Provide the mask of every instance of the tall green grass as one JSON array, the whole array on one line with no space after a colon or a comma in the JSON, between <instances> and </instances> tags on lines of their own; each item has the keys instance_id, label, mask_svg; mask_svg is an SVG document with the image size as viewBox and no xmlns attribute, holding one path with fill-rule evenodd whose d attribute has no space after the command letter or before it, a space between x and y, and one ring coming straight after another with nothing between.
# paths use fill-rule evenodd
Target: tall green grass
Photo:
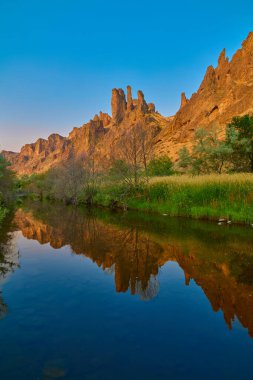
<instances>
[{"instance_id":1,"label":"tall green grass","mask_svg":"<svg viewBox=\"0 0 253 380\"><path fill-rule=\"evenodd\" d=\"M214 219L225 218L237 222L253 223L253 175L249 174L234 174L232 175L214 175L193 177L187 176L176 176L152 178L149 184L143 185L136 188L128 188L121 184L113 184L101 186L98 190L95 199L95 203L106 206L116 205L133 209L156 212L173 216L184 216L193 218Z\"/></svg>"}]
</instances>

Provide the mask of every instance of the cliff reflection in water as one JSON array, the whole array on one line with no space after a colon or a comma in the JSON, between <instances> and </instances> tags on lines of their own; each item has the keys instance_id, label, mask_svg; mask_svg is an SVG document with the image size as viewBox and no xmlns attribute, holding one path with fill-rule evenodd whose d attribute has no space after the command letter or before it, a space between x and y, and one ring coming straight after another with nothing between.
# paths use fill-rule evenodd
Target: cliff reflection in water
<instances>
[{"instance_id":1,"label":"cliff reflection in water","mask_svg":"<svg viewBox=\"0 0 253 380\"><path fill-rule=\"evenodd\" d=\"M74 208L55 205L51 206L34 204L26 210L18 210L15 218L16 226L26 238L36 240L42 244L49 243L54 248L60 248L66 245L70 246L74 253L88 257L100 267L114 274L116 291L123 292L130 290L131 294L139 294L142 299L150 299L156 296L159 290L157 276L160 268L168 261L174 261L181 267L185 275L185 284L189 285L191 278L200 286L209 300L214 311L222 310L227 326L231 329L233 321L237 318L253 338L253 243L252 232L249 228L229 227L221 228L214 224L141 215L134 213L119 214L100 211L89 213Z\"/></svg>"}]
</instances>

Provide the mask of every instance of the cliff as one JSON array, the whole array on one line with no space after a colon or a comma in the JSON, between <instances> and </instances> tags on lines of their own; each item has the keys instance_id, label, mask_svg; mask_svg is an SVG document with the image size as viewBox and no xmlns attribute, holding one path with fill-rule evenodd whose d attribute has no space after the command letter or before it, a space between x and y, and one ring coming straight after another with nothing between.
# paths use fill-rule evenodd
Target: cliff
<instances>
[{"instance_id":1,"label":"cliff","mask_svg":"<svg viewBox=\"0 0 253 380\"><path fill-rule=\"evenodd\" d=\"M151 141L155 138L164 126L168 125L169 119L163 117L156 111L153 103L147 104L142 91L138 91L138 99L132 99L132 91L130 85L127 88L127 101L123 89L113 89L111 101L112 117L105 113L100 113L87 123L78 128L74 128L70 133L68 137L63 137L57 134L52 134L46 139L39 139L34 143L25 145L19 153L2 151L3 156L12 164L12 168L19 175L45 172L54 166L65 160L72 158L86 157L96 146L96 160L100 168L109 166L114 156L119 148L120 142L125 133L135 126L137 122L141 123L143 127L147 132L148 137Z\"/></svg>"},{"instance_id":2,"label":"cliff","mask_svg":"<svg viewBox=\"0 0 253 380\"><path fill-rule=\"evenodd\" d=\"M231 120L235 116L239 116L253 113L253 31L242 44L242 48L237 51L232 58L231 61L227 58L225 48L221 53L218 60L218 64L216 68L209 66L202 82L197 92L193 94L189 100L182 93L181 106L170 124L170 126L162 131L156 143L156 150L157 154L166 153L175 159L180 148L184 145L191 146L196 129L202 127L207 128L213 125L219 129L221 137L224 136L225 127Z\"/></svg>"},{"instance_id":3,"label":"cliff","mask_svg":"<svg viewBox=\"0 0 253 380\"><path fill-rule=\"evenodd\" d=\"M202 82L197 92L188 99L182 92L180 109L173 117L165 117L156 112L154 104L146 102L142 91L138 91L137 99L132 99L132 88L127 86L127 96L122 89L113 89L111 103L112 117L101 112L88 122L79 128L74 128L67 138L56 134L51 135L47 140L41 139L32 144L25 145L19 153L2 151L2 154L12 163L12 167L19 175L44 172L70 157L77 157L87 154L96 144L96 155L99 167L108 167L120 144L122 137L137 123L141 123L147 133L149 141L153 146L155 155L167 155L176 161L178 152L184 145L191 147L196 129L201 127L208 128L214 125L220 130L220 138L224 137L225 126L233 117L253 113L253 31L242 44L242 48L237 51L229 62L225 49L220 54L216 68L209 66Z\"/></svg>"}]
</instances>

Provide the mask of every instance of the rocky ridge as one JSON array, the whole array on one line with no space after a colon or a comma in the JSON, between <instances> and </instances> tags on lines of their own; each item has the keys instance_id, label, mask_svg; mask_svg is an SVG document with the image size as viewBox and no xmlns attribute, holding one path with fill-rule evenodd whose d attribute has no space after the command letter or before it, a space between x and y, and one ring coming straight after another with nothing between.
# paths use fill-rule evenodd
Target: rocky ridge
<instances>
[{"instance_id":1,"label":"rocky ridge","mask_svg":"<svg viewBox=\"0 0 253 380\"><path fill-rule=\"evenodd\" d=\"M183 92L181 96L181 105L175 116L165 117L156 112L154 104L146 102L142 91L138 91L137 99L132 99L132 88L127 86L127 96L122 89L112 89L111 110L112 116L101 112L90 121L79 128L74 128L66 138L56 134L50 135L48 139L38 139L35 143L25 145L19 153L3 151L2 153L11 164L13 168L19 175L44 172L68 158L87 154L95 143L98 160L100 167L109 165L123 136L135 125L140 122L144 127L154 148L155 155L167 155L176 161L178 152L183 146L191 147L196 130L201 127L208 128L215 125L220 131L220 137L224 137L225 125L235 116L253 113L253 32L251 32L243 43L241 48L234 55L230 62L226 55L225 48L220 54L217 67L209 66L202 82L197 92L188 99Z\"/></svg>"}]
</instances>

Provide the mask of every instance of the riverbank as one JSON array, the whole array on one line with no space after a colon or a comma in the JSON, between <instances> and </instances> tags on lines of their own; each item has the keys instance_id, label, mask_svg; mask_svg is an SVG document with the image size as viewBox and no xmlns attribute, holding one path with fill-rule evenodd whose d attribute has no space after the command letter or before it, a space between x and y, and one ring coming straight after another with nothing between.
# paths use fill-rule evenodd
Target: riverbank
<instances>
[{"instance_id":1,"label":"riverbank","mask_svg":"<svg viewBox=\"0 0 253 380\"><path fill-rule=\"evenodd\" d=\"M115 207L159 213L164 215L173 216L180 216L198 219L217 220L222 219L236 223L253 223L253 174L234 174L230 175L186 176L155 177L150 179L149 183L135 188L131 188L115 183L100 185L94 197L94 204L107 207Z\"/></svg>"}]
</instances>

